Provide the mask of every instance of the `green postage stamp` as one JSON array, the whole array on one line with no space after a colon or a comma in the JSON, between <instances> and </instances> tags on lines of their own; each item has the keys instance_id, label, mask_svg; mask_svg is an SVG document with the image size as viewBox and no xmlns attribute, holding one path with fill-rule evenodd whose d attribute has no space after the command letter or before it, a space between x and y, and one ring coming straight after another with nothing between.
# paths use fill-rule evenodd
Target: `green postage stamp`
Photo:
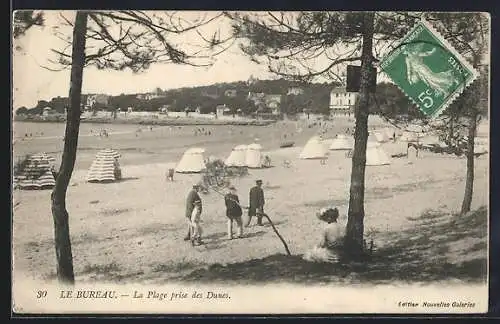
<instances>
[{"instance_id":1,"label":"green postage stamp","mask_svg":"<svg viewBox=\"0 0 500 324\"><path fill-rule=\"evenodd\" d=\"M427 116L433 118L438 117L464 90L478 76L478 72L467 62L465 58L461 55L425 20L421 20L402 40L398 46L381 61L380 67L389 77L421 110Z\"/></svg>"}]
</instances>

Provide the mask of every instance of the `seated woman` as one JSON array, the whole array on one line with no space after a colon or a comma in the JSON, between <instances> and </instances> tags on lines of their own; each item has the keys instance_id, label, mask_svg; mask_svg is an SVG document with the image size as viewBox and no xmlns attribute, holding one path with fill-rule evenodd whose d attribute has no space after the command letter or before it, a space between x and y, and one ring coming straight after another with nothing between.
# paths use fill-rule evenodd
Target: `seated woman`
<instances>
[{"instance_id":1,"label":"seated woman","mask_svg":"<svg viewBox=\"0 0 500 324\"><path fill-rule=\"evenodd\" d=\"M339 253L341 249L345 232L344 226L338 223L337 220L339 216L339 212L337 208L326 208L321 210L316 214L319 219L327 223L327 224L322 232L320 242L310 250L305 253L303 258L308 261L317 262L338 262L339 258Z\"/></svg>"}]
</instances>

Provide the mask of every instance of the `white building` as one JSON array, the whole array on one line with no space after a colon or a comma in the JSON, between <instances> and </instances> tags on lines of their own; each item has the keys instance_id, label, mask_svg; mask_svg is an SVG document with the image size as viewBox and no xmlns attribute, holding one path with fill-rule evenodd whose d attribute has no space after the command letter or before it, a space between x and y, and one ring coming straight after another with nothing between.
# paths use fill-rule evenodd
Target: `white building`
<instances>
[{"instance_id":1,"label":"white building","mask_svg":"<svg viewBox=\"0 0 500 324\"><path fill-rule=\"evenodd\" d=\"M356 102L357 96L357 92L348 92L342 87L333 88L330 94L330 116L341 115L349 115L354 113L354 107Z\"/></svg>"},{"instance_id":2,"label":"white building","mask_svg":"<svg viewBox=\"0 0 500 324\"><path fill-rule=\"evenodd\" d=\"M227 90L224 93L225 96L228 97L236 97L237 95L237 90L231 89Z\"/></svg>"},{"instance_id":3,"label":"white building","mask_svg":"<svg viewBox=\"0 0 500 324\"><path fill-rule=\"evenodd\" d=\"M88 107L93 107L93 105L97 103L107 106L109 102L109 96L105 94L94 94L92 95L88 95L86 105Z\"/></svg>"},{"instance_id":4,"label":"white building","mask_svg":"<svg viewBox=\"0 0 500 324\"><path fill-rule=\"evenodd\" d=\"M290 87L288 90L287 95L301 95L305 92L304 91L302 88L298 87Z\"/></svg>"},{"instance_id":5,"label":"white building","mask_svg":"<svg viewBox=\"0 0 500 324\"><path fill-rule=\"evenodd\" d=\"M162 98L166 96L160 94L154 93L147 93L145 94L139 94L135 97L138 99L143 100L150 100L158 98Z\"/></svg>"},{"instance_id":6,"label":"white building","mask_svg":"<svg viewBox=\"0 0 500 324\"><path fill-rule=\"evenodd\" d=\"M279 94L270 94L265 96L265 105L272 110L272 114L277 115L279 115L280 111L281 102L282 96Z\"/></svg>"}]
</instances>

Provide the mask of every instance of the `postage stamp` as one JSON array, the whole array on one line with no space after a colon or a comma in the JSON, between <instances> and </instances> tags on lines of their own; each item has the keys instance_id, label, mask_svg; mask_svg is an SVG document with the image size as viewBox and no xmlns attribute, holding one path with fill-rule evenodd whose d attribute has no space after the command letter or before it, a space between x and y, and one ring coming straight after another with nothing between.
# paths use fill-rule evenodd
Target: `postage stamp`
<instances>
[{"instance_id":1,"label":"postage stamp","mask_svg":"<svg viewBox=\"0 0 500 324\"><path fill-rule=\"evenodd\" d=\"M402 40L400 44L382 60L380 67L393 82L400 87L405 94L416 104L425 115L431 118L438 117L477 77L478 73L456 49L443 38L441 34L437 31L426 21L422 19Z\"/></svg>"}]
</instances>

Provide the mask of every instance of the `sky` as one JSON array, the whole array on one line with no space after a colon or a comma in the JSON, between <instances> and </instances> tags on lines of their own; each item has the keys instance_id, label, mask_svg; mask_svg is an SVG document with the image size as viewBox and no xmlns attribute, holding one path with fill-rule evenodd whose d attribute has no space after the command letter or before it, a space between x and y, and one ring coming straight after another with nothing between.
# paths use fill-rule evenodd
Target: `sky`
<instances>
[{"instance_id":1,"label":"sky","mask_svg":"<svg viewBox=\"0 0 500 324\"><path fill-rule=\"evenodd\" d=\"M147 71L137 74L127 71L98 70L92 67L86 67L84 71L82 93L104 93L112 95L118 95L122 93L139 93L152 91L157 87L168 89L204 85L221 82L229 82L243 80L248 80L251 75L263 79L271 77L266 65L259 65L251 61L239 51L238 47L232 47L231 49L218 56L214 65L210 67L194 67L185 65L163 64L152 65ZM23 106L32 107L40 100L49 100L53 97L62 96L68 96L69 90L70 70L56 72L48 70L42 66L50 65L48 59L52 57L50 48L61 48L62 43L53 33L53 26L60 25L59 12L46 12L46 22L43 28L35 27L29 30L26 35L19 40L14 42L14 47L21 46L21 50L14 49L13 58L13 109ZM66 17L71 17L72 13L65 12ZM66 32L71 35L69 27Z\"/></svg>"},{"instance_id":2,"label":"sky","mask_svg":"<svg viewBox=\"0 0 500 324\"><path fill-rule=\"evenodd\" d=\"M99 70L92 67L86 67L84 71L82 93L103 93L111 95L143 93L152 91L158 87L162 89L168 89L206 85L215 83L248 80L251 76L261 79L269 79L275 77L268 70L267 65L255 63L242 53L236 45L216 57L215 64L210 67L195 67L186 65L160 64L152 65L147 71L135 74L128 70L123 71ZM70 70L56 72L48 70L42 66L50 65L48 60L55 57L51 54L51 48L60 49L64 48L64 43L55 36L55 28L67 36L71 36L71 27L62 26L61 14L72 22L76 11L45 11L45 27L32 27L24 36L13 42L13 110L22 106L31 107L35 106L38 100L49 100L56 96L67 97L69 93ZM211 35L217 30L221 30L221 39L228 35L230 27L228 21L219 20L202 28L204 36ZM196 34L191 33L183 36L173 40L183 48L200 39ZM181 12L182 17L189 19L197 18L204 14L216 14L192 11L190 12ZM388 81L383 73L378 75L378 81ZM316 68L325 67L325 62L318 61ZM337 53L346 51L340 48Z\"/></svg>"}]
</instances>

